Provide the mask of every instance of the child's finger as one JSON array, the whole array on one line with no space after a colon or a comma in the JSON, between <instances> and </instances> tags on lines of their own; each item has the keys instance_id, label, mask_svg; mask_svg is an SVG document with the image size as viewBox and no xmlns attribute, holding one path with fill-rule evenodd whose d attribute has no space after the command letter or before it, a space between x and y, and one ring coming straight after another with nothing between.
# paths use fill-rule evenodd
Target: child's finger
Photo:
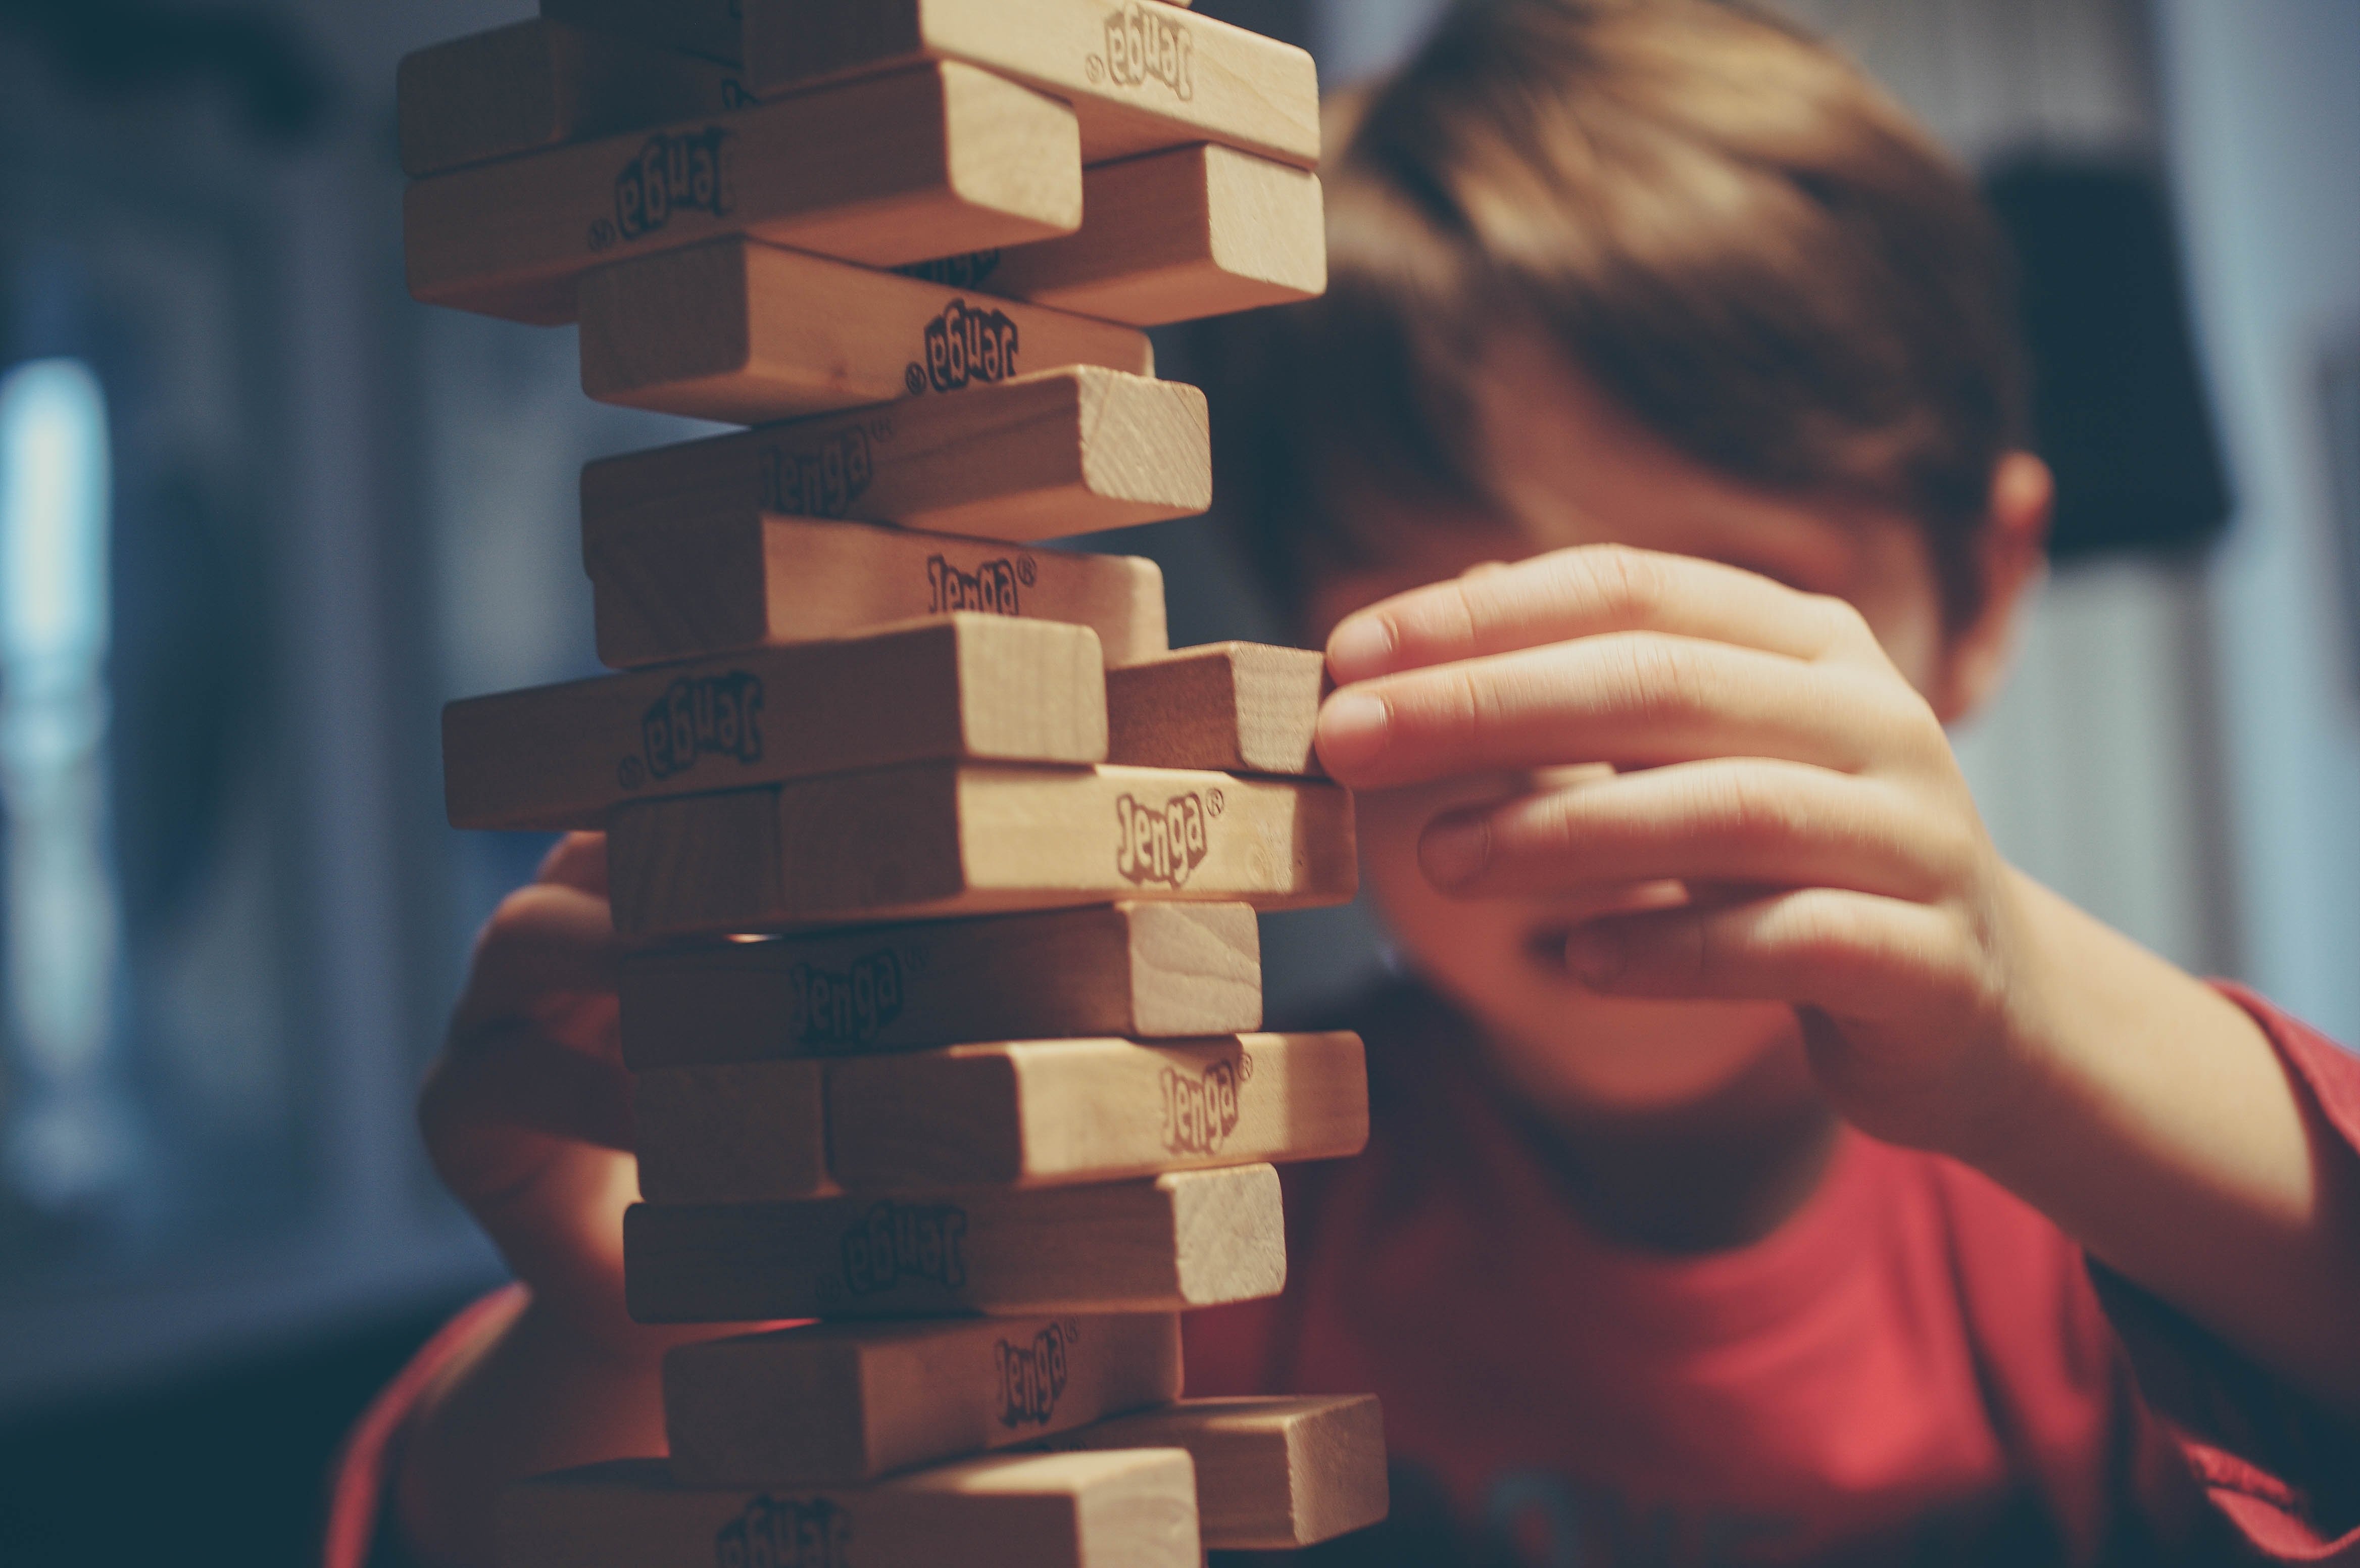
<instances>
[{"instance_id":1,"label":"child's finger","mask_svg":"<svg viewBox=\"0 0 2360 1568\"><path fill-rule=\"evenodd\" d=\"M430 1147L447 1147L454 1139L488 1129L528 1133L626 1152L634 1147L630 1077L617 1063L575 1049L532 1028L520 1025L486 1032L470 1048L447 1052L436 1064L421 1096L421 1118Z\"/></svg>"},{"instance_id":2,"label":"child's finger","mask_svg":"<svg viewBox=\"0 0 2360 1568\"><path fill-rule=\"evenodd\" d=\"M1427 828L1420 842L1420 863L1436 885L1463 896L1544 894L1579 884L1680 881L1775 886L1827 886L1902 899L1927 900L1955 885L1976 846L1954 819L1928 812L1892 784L1789 762L1742 758L1693 763L1629 773L1444 815Z\"/></svg>"},{"instance_id":3,"label":"child's finger","mask_svg":"<svg viewBox=\"0 0 2360 1568\"><path fill-rule=\"evenodd\" d=\"M1722 641L1795 659L1814 660L1835 649L1874 645L1858 614L1838 600L1805 594L1737 567L1688 557L1601 544L1552 552L1502 569L1478 573L1397 596L1346 617L1328 643L1329 669L1339 685L1402 671L1609 632L1648 630Z\"/></svg>"},{"instance_id":4,"label":"child's finger","mask_svg":"<svg viewBox=\"0 0 2360 1568\"><path fill-rule=\"evenodd\" d=\"M545 857L535 877L539 883L566 886L604 898L609 892L606 834L590 832L565 833Z\"/></svg>"},{"instance_id":5,"label":"child's finger","mask_svg":"<svg viewBox=\"0 0 2360 1568\"><path fill-rule=\"evenodd\" d=\"M536 882L506 897L479 935L466 990L455 1010L453 1026L454 1038L495 1019L527 1015L552 994L612 992L625 944L615 932L606 899L566 885Z\"/></svg>"}]
</instances>

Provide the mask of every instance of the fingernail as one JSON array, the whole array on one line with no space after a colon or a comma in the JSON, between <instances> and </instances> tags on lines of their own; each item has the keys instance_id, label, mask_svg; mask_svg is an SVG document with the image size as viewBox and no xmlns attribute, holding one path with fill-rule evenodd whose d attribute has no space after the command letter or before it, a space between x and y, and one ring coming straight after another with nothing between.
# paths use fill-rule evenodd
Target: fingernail
<instances>
[{"instance_id":1,"label":"fingernail","mask_svg":"<svg viewBox=\"0 0 2360 1568\"><path fill-rule=\"evenodd\" d=\"M1429 879L1440 886L1454 887L1472 881L1482 872L1489 861L1491 843L1488 824L1480 815L1439 821L1428 828L1420 843L1420 862Z\"/></svg>"},{"instance_id":2,"label":"fingernail","mask_svg":"<svg viewBox=\"0 0 2360 1568\"><path fill-rule=\"evenodd\" d=\"M1386 749L1391 719L1390 707L1382 698L1365 692L1347 690L1330 696L1320 713L1317 727L1317 744L1322 760L1332 769L1338 767L1349 769L1372 761Z\"/></svg>"},{"instance_id":3,"label":"fingernail","mask_svg":"<svg viewBox=\"0 0 2360 1568\"><path fill-rule=\"evenodd\" d=\"M1368 614L1347 619L1331 635L1328 651L1330 671L1338 684L1346 684L1386 672L1395 647L1391 625L1380 615Z\"/></svg>"},{"instance_id":4,"label":"fingernail","mask_svg":"<svg viewBox=\"0 0 2360 1568\"><path fill-rule=\"evenodd\" d=\"M1566 957L1568 969L1584 983L1595 989L1608 989L1622 973L1627 961L1623 945L1613 933L1595 926L1577 929L1568 939Z\"/></svg>"}]
</instances>

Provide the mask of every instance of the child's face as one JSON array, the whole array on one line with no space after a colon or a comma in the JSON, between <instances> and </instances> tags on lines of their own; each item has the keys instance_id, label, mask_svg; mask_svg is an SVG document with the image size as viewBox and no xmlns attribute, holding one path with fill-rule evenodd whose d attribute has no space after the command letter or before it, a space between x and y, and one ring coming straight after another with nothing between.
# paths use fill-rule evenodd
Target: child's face
<instances>
[{"instance_id":1,"label":"child's face","mask_svg":"<svg viewBox=\"0 0 2360 1568\"><path fill-rule=\"evenodd\" d=\"M1312 607L1323 634L1346 614L1382 598L1498 562L1578 544L1612 543L1717 560L1852 602L1863 612L1896 665L1947 720L1970 703L1977 680L1961 638L1945 638L1938 584L1923 533L1908 518L1849 503L1826 507L1746 488L1700 468L1608 406L1544 349L1509 343L1491 355L1478 401L1489 472L1505 520L1442 518L1378 496L1365 500L1366 536L1386 541L1383 564L1319 584ZM1710 1094L1783 1049L1798 1066L1768 1080L1801 1085L1797 1024L1784 1005L1612 1001L1585 991L1566 971L1562 959L1570 929L1601 911L1716 896L1713 889L1659 883L1556 900L1459 900L1442 893L1423 874L1417 855L1421 831L1446 809L1562 785L1587 771L1574 756L1557 775L1477 775L1360 796L1360 833L1366 880L1405 959L1484 1025L1496 1068L1543 1109L1664 1110Z\"/></svg>"}]
</instances>

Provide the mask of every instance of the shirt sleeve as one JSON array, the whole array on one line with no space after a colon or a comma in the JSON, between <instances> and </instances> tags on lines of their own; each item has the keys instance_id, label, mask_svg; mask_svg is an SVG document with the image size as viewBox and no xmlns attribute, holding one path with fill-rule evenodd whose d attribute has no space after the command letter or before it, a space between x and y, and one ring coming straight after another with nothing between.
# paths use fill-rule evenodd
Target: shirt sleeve
<instances>
[{"instance_id":1,"label":"shirt sleeve","mask_svg":"<svg viewBox=\"0 0 2360 1568\"><path fill-rule=\"evenodd\" d=\"M2128 1355L2144 1400L2179 1448L2191 1472L2254 1556L2265 1561L2360 1567L2360 1425L2336 1417L2284 1380L2260 1368L2159 1299L2092 1259L2089 1268L2099 1297ZM2256 1017L2330 1134L2360 1156L2360 1058L2239 986L2221 989Z\"/></svg>"},{"instance_id":2,"label":"shirt sleeve","mask_svg":"<svg viewBox=\"0 0 2360 1568\"><path fill-rule=\"evenodd\" d=\"M323 1568L406 1568L410 1561L394 1534L388 1495L399 1458L400 1439L416 1407L438 1375L494 1322L512 1316L521 1308L523 1288L511 1284L471 1304L435 1333L376 1398L347 1435L331 1469L329 1508L323 1547Z\"/></svg>"}]
</instances>

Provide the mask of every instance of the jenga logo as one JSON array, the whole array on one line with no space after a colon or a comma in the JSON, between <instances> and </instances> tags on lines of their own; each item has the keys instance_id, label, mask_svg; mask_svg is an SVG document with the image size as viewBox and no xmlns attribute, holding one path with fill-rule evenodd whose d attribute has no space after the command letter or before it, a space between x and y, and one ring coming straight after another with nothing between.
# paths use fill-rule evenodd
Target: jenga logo
<instances>
[{"instance_id":1,"label":"jenga logo","mask_svg":"<svg viewBox=\"0 0 2360 1568\"><path fill-rule=\"evenodd\" d=\"M1218 1060L1193 1075L1167 1066L1162 1073L1163 1112L1162 1138L1168 1152L1181 1155L1203 1156L1218 1152L1237 1125L1240 1117L1242 1074L1239 1061Z\"/></svg>"},{"instance_id":2,"label":"jenga logo","mask_svg":"<svg viewBox=\"0 0 2360 1568\"><path fill-rule=\"evenodd\" d=\"M750 765L763 754L759 718L763 703L763 687L760 679L742 671L721 675L675 680L642 717L640 757L625 759L618 771L623 787L636 790L648 776L661 782L687 771L705 755L728 757Z\"/></svg>"},{"instance_id":3,"label":"jenga logo","mask_svg":"<svg viewBox=\"0 0 2360 1568\"><path fill-rule=\"evenodd\" d=\"M716 1535L716 1568L850 1568L851 1519L839 1506L824 1498L806 1500L765 1496L756 1499L738 1518L724 1527Z\"/></svg>"},{"instance_id":4,"label":"jenga logo","mask_svg":"<svg viewBox=\"0 0 2360 1568\"><path fill-rule=\"evenodd\" d=\"M970 307L964 299L956 299L924 329L923 365L913 363L905 369L905 386L912 394L921 393L930 385L937 393L956 390L975 383L997 383L1016 374L1019 336L1018 325L1002 310Z\"/></svg>"},{"instance_id":5,"label":"jenga logo","mask_svg":"<svg viewBox=\"0 0 2360 1568\"><path fill-rule=\"evenodd\" d=\"M951 1205L922 1206L884 1201L875 1204L843 1236L840 1246L846 1287L856 1295L882 1294L906 1283L924 1281L956 1289L966 1282L962 1244L968 1221L965 1210Z\"/></svg>"},{"instance_id":6,"label":"jenga logo","mask_svg":"<svg viewBox=\"0 0 2360 1568\"><path fill-rule=\"evenodd\" d=\"M888 948L862 958L844 970L833 970L799 963L790 974L793 992L792 1034L799 1045L818 1047L861 1046L872 1042L900 1016L903 1003L902 970L897 954Z\"/></svg>"},{"instance_id":7,"label":"jenga logo","mask_svg":"<svg viewBox=\"0 0 2360 1568\"><path fill-rule=\"evenodd\" d=\"M1011 1429L1028 1425L1046 1425L1053 1418L1057 1402L1067 1384L1068 1330L1060 1325L1053 1324L1035 1335L1030 1345L1021 1346L1003 1340L997 1344L1001 1389L1001 1423Z\"/></svg>"},{"instance_id":8,"label":"jenga logo","mask_svg":"<svg viewBox=\"0 0 2360 1568\"><path fill-rule=\"evenodd\" d=\"M824 440L814 451L791 451L779 443L763 448L764 484L768 509L787 515L829 518L842 518L867 489L874 476L871 444L868 430L855 424Z\"/></svg>"},{"instance_id":9,"label":"jenga logo","mask_svg":"<svg viewBox=\"0 0 2360 1568\"><path fill-rule=\"evenodd\" d=\"M653 136L614 181L614 216L593 225L589 242L594 249L605 249L619 240L634 240L665 228L675 212L696 209L724 218L734 210L733 132L711 126L700 132Z\"/></svg>"},{"instance_id":10,"label":"jenga logo","mask_svg":"<svg viewBox=\"0 0 2360 1568\"><path fill-rule=\"evenodd\" d=\"M1021 615L1021 588L1033 582L1037 571L1030 557L985 561L971 572L962 570L939 554L928 558L929 613L937 614L967 611L1011 616Z\"/></svg>"},{"instance_id":11,"label":"jenga logo","mask_svg":"<svg viewBox=\"0 0 2360 1568\"><path fill-rule=\"evenodd\" d=\"M1119 836L1116 864L1120 874L1136 885L1154 884L1178 890L1206 858L1209 849L1207 801L1194 792L1174 796L1160 808L1126 794L1117 800Z\"/></svg>"},{"instance_id":12,"label":"jenga logo","mask_svg":"<svg viewBox=\"0 0 2360 1568\"><path fill-rule=\"evenodd\" d=\"M895 269L900 274L948 288L964 290L978 288L996 272L1002 260L1003 252L996 248L902 266Z\"/></svg>"},{"instance_id":13,"label":"jenga logo","mask_svg":"<svg viewBox=\"0 0 2360 1568\"><path fill-rule=\"evenodd\" d=\"M1105 27L1105 55L1087 61L1087 75L1095 82L1102 72L1114 85L1136 88L1161 82L1182 102L1193 99L1193 38L1185 25L1172 19L1164 6L1135 2L1109 15Z\"/></svg>"}]
</instances>

